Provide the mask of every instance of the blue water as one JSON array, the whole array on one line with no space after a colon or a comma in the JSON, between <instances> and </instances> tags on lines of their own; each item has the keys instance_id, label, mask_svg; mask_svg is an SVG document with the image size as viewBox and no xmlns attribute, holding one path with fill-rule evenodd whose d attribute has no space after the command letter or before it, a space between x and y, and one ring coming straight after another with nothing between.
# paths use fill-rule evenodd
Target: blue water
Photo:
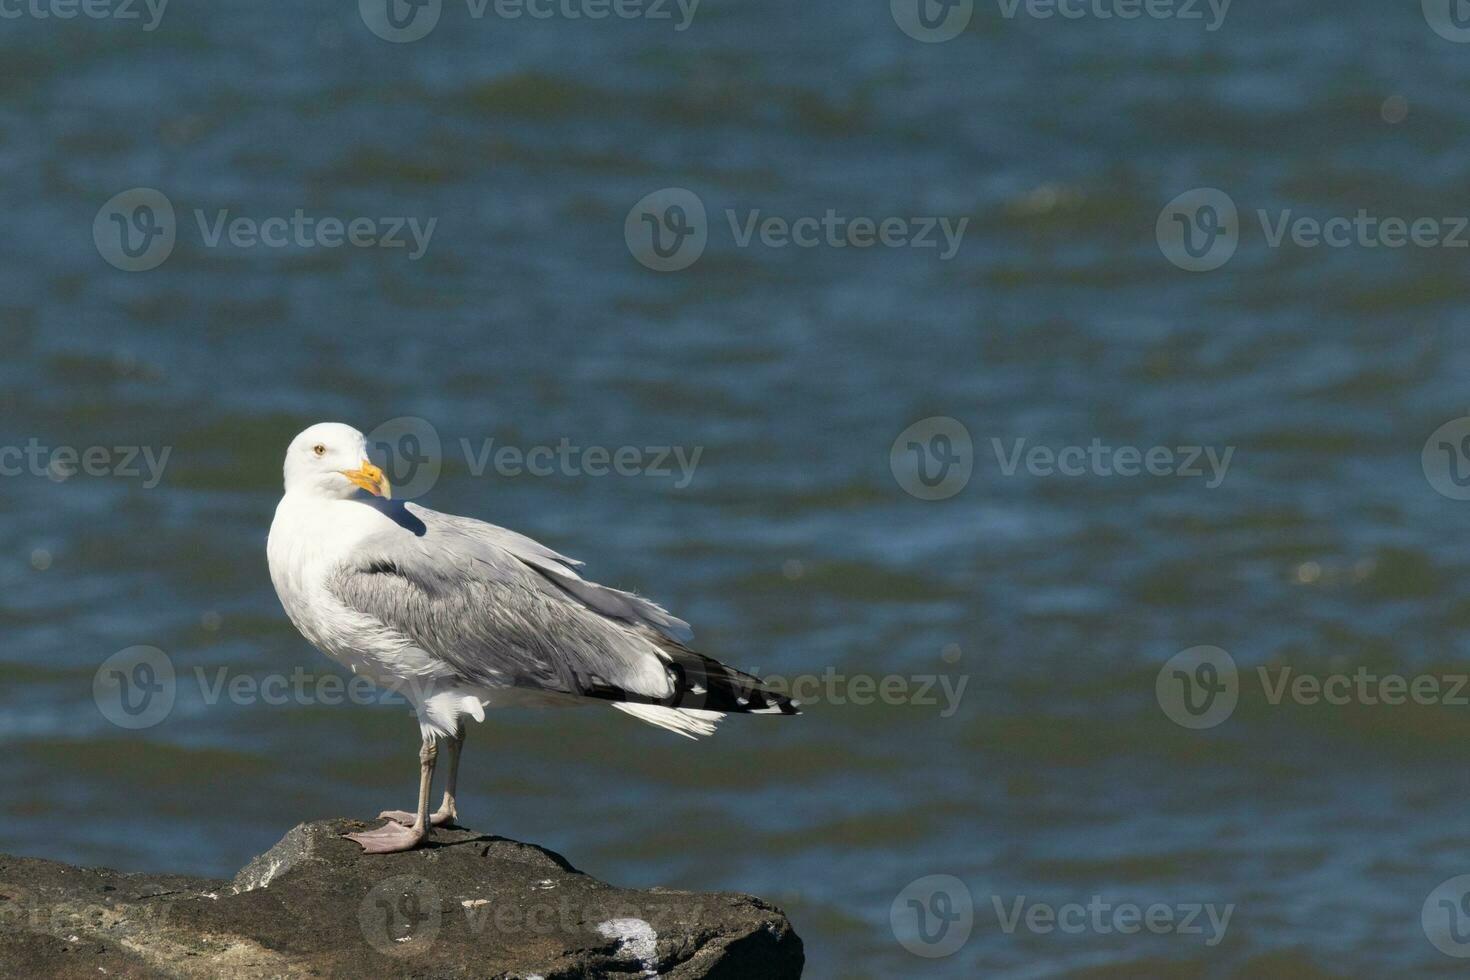
<instances>
[{"instance_id":1,"label":"blue water","mask_svg":"<svg viewBox=\"0 0 1470 980\"><path fill-rule=\"evenodd\" d=\"M159 477L21 472L0 479L0 758L6 851L121 867L228 875L302 819L373 813L412 802L416 731L404 708L208 695L214 681L336 673L286 622L267 579L264 549L287 442L309 422L424 418L442 443L442 472L423 502L516 528L587 562L589 576L654 597L693 623L701 650L784 678L834 676L800 719L732 718L717 738L694 745L605 711L496 714L469 735L461 812L467 825L554 848L584 870L621 884L749 891L782 904L807 944L810 976L1380 976L1460 973L1420 925L1436 885L1470 870L1465 706L1270 703L1254 668L1445 677L1467 673L1466 503L1437 492L1420 463L1429 434L1470 410L1467 253L1454 247L1273 247L1258 215L1436 218L1470 214L1462 147L1470 46L1440 38L1416 3L1234 5L1217 30L1178 19L1043 19L981 3L959 37L923 44L902 33L884 3L705 1L691 21L474 18L453 2L427 37L400 45L374 37L352 3L173 0L155 30L122 20L0 19L0 448L141 447L168 458ZM966 219L959 249L742 246L727 216L819 217ZM300 211L314 217L435 220L427 249L211 244L195 213L263 220ZM1231 447L1224 477L1006 474L994 447ZM1233 906L1224 935L1005 930L996 905L1089 903ZM693 477L478 471L459 443L699 450ZM1242 670L1240 705L1223 725L1196 732L1170 722L1154 693L1161 665L1197 644L1226 649ZM708 211L706 251L682 272L651 272L631 254L624 219L643 196L670 186L693 191ZM1154 229L1167 202L1200 186L1222 190L1239 209L1239 250L1215 271L1185 272L1163 254ZM160 191L176 210L176 245L156 269L122 272L99 254L92 223L113 195L140 186ZM99 708L92 682L109 655L140 644L164 650L178 675L174 709L150 728L120 729ZM971 479L947 500L919 500L894 476L889 450L908 425L942 415L969 434ZM889 918L905 887L930 874L955 876L976 907L968 938L948 957L915 956ZM889 677L939 703L853 704L853 677ZM939 679L966 686L947 709Z\"/></svg>"}]
</instances>

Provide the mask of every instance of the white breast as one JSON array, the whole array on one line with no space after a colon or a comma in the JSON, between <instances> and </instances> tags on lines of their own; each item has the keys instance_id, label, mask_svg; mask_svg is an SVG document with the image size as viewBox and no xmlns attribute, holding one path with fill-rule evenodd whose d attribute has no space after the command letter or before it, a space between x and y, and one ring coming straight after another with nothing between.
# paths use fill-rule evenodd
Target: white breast
<instances>
[{"instance_id":1,"label":"white breast","mask_svg":"<svg viewBox=\"0 0 1470 980\"><path fill-rule=\"evenodd\" d=\"M326 589L330 578L350 556L357 545L372 534L391 530L395 525L375 509L349 500L332 500L306 494L286 493L278 506L267 543L267 555L272 581L288 617L307 639L333 660L385 687L395 689L417 704L416 691L446 672L444 666L413 645L410 639L371 617L346 606Z\"/></svg>"}]
</instances>

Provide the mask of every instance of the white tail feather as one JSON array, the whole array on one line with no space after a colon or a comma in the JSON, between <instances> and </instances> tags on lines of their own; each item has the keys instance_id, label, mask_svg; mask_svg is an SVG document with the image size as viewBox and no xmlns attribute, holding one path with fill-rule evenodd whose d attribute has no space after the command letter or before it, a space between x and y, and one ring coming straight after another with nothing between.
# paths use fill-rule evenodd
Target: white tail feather
<instances>
[{"instance_id":1,"label":"white tail feather","mask_svg":"<svg viewBox=\"0 0 1470 980\"><path fill-rule=\"evenodd\" d=\"M714 734L717 724L725 717L725 713L703 709L668 708L663 706L621 702L614 702L610 705L645 722L693 739Z\"/></svg>"},{"instance_id":2,"label":"white tail feather","mask_svg":"<svg viewBox=\"0 0 1470 980\"><path fill-rule=\"evenodd\" d=\"M483 704L480 698L472 695L465 697L462 702L462 710L467 714L474 718L476 722L483 723L485 719Z\"/></svg>"}]
</instances>

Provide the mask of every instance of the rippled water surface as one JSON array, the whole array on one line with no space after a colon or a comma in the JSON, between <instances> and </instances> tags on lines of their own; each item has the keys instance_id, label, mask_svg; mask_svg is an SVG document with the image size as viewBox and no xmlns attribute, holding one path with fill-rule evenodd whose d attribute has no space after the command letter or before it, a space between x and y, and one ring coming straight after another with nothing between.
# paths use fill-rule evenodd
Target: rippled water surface
<instances>
[{"instance_id":1,"label":"rippled water surface","mask_svg":"<svg viewBox=\"0 0 1470 980\"><path fill-rule=\"evenodd\" d=\"M748 891L781 903L806 941L810 976L1328 977L1455 974L1464 966L1429 943L1420 919L1437 885L1470 869L1465 705L1274 702L1257 671L1450 677L1467 672L1466 503L1435 491L1420 463L1429 434L1470 409L1470 249L1273 246L1259 216L1466 216L1469 47L1440 37L1416 3L1236 4L1215 31L1200 21L1042 18L983 2L958 38L923 44L901 32L885 3L705 1L691 21L479 18L452 2L427 38L397 45L373 36L353 3L173 0L155 30L120 20L0 19L0 447L143 447L168 455L159 479L30 468L0 480L0 768L5 850L86 863L227 875L300 821L411 803L416 732L404 706L322 704L320 677L337 672L284 619L267 576L264 548L287 441L309 422L425 418L445 449L427 504L517 528L587 562L591 577L657 598L695 624L699 647L741 666L816 685L801 719L732 718L716 739L695 745L605 711L495 714L469 736L461 811L468 825L555 848L584 870L623 884ZM436 221L426 250L210 243L220 211L257 221L295 214ZM963 219L958 250L740 244L747 217L818 217ZM1017 440L1040 447L1204 447L1233 453L1222 477L1005 472ZM1004 928L1014 902L1057 906L1113 903L1234 906L1224 935ZM706 252L682 272L651 272L630 255L624 220L640 197L669 186L691 190L708 211ZM510 445L699 450L692 476L503 472L461 450ZM110 197L135 186L159 190L175 208L177 244L157 269L123 272L99 257L92 223ZM106 657L137 644L165 650L178 673L177 703L161 723L129 731L100 712L92 681ZM1171 722L1155 694L1161 665L1200 644L1225 649L1239 667L1239 704L1223 724L1195 731ZM1214 272L1176 268L1155 238L1164 205L1199 186L1223 190L1239 210L1239 251ZM943 501L908 494L889 465L898 433L936 415L956 419L973 444L969 484ZM926 875L954 875L976 907L969 939L946 958L915 956L889 922L899 892ZM292 677L301 668L308 694L233 696L217 683ZM894 676L892 705L858 686Z\"/></svg>"}]
</instances>

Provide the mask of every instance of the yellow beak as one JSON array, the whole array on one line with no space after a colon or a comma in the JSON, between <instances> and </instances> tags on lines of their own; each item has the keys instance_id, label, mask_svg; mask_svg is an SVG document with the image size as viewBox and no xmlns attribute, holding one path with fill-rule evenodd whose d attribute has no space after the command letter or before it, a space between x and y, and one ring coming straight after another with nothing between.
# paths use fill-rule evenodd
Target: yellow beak
<instances>
[{"instance_id":1,"label":"yellow beak","mask_svg":"<svg viewBox=\"0 0 1470 980\"><path fill-rule=\"evenodd\" d=\"M391 500L391 489L388 479L381 469L369 461L365 459L360 468L356 470L342 472L353 484L375 495Z\"/></svg>"}]
</instances>

